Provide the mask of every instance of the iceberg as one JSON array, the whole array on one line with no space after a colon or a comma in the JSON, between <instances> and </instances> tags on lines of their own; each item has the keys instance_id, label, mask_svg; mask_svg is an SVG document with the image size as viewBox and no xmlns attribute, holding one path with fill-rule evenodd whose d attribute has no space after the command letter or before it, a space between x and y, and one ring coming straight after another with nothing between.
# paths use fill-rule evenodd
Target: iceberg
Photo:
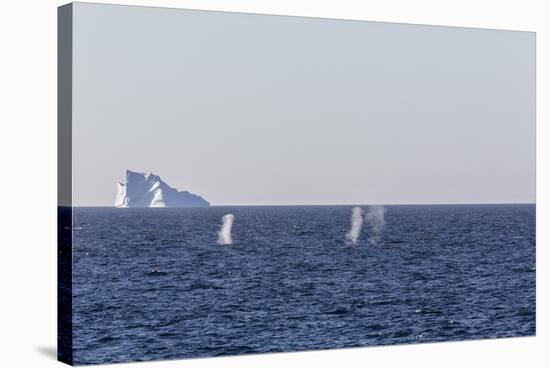
<instances>
[{"instance_id":1,"label":"iceberg","mask_svg":"<svg viewBox=\"0 0 550 368\"><path fill-rule=\"evenodd\" d=\"M126 183L117 183L117 192L115 202L115 207L123 208L138 207L207 207L211 204L203 198L187 191L179 191L165 183L159 176L151 173L143 173L126 170Z\"/></svg>"}]
</instances>

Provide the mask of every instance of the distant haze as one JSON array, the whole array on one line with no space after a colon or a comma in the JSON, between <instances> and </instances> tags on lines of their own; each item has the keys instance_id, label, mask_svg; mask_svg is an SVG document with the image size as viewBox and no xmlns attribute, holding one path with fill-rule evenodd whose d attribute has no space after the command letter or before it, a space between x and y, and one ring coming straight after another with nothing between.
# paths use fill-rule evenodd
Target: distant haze
<instances>
[{"instance_id":1,"label":"distant haze","mask_svg":"<svg viewBox=\"0 0 550 368\"><path fill-rule=\"evenodd\" d=\"M199 194L214 205L535 202L535 33L274 16L76 3L74 24L73 201L75 205L114 205L117 181L123 181L125 169L156 173L171 186Z\"/></svg>"}]
</instances>

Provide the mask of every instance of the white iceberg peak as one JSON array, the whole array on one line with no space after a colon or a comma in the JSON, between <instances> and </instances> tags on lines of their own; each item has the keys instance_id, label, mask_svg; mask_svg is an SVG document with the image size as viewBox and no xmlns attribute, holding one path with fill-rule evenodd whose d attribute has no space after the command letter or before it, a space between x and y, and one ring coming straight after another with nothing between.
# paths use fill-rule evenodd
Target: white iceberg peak
<instances>
[{"instance_id":1,"label":"white iceberg peak","mask_svg":"<svg viewBox=\"0 0 550 368\"><path fill-rule=\"evenodd\" d=\"M181 192L165 183L159 176L152 173L142 173L126 170L126 183L117 183L117 192L115 200L115 206L120 208L135 207L208 207L210 203L199 196L185 191Z\"/></svg>"}]
</instances>

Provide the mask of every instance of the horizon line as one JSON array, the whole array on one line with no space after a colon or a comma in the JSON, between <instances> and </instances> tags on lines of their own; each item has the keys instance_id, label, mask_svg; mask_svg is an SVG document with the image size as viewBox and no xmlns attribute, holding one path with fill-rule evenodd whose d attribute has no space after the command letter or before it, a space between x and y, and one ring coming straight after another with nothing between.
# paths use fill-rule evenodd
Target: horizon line
<instances>
[{"instance_id":1,"label":"horizon line","mask_svg":"<svg viewBox=\"0 0 550 368\"><path fill-rule=\"evenodd\" d=\"M358 206L431 206L460 205L536 205L536 201L532 202L450 202L428 203L366 203L344 204L228 204L210 205L207 207L193 206L187 207L129 207L132 208L198 208L221 207L300 207L310 207L333 206L345 207ZM56 207L79 207L83 208L87 207L102 208L127 208L125 207L117 207L114 205L74 205L70 206L57 204L59 205Z\"/></svg>"}]
</instances>

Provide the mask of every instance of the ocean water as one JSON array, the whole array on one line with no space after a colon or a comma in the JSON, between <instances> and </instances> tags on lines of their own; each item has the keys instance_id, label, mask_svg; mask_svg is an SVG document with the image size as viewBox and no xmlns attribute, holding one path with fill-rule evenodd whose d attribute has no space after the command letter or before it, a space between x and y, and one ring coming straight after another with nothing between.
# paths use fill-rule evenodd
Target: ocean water
<instances>
[{"instance_id":1,"label":"ocean water","mask_svg":"<svg viewBox=\"0 0 550 368\"><path fill-rule=\"evenodd\" d=\"M202 209L162 209L74 208L73 295L74 359L76 364L84 364L276 352L535 335L535 205L442 205L438 206L386 206L385 223L377 238L367 221L355 246L347 243L345 236L350 227L351 206L214 207ZM229 213L235 216L231 245L217 245L217 234L222 216Z\"/></svg>"}]
</instances>

